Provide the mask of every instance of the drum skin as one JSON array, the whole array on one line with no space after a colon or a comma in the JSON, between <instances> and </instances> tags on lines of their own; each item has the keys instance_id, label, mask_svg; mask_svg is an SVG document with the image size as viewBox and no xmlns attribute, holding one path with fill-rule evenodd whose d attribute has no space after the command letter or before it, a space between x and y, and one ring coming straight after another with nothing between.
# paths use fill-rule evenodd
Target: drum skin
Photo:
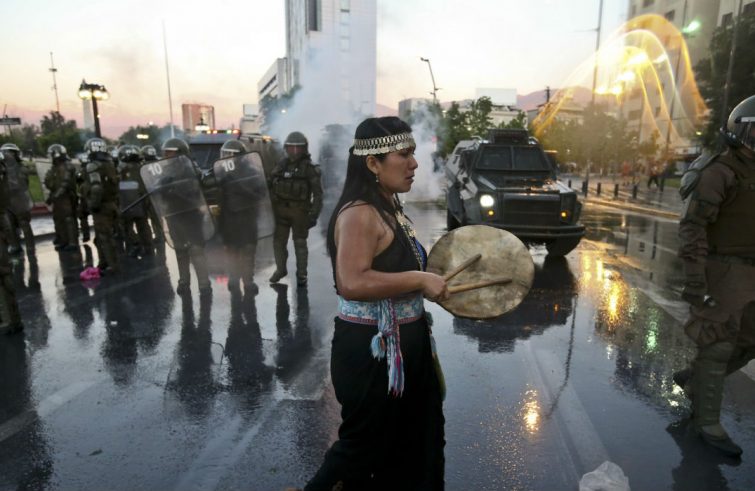
<instances>
[{"instance_id":1,"label":"drum skin","mask_svg":"<svg viewBox=\"0 0 755 491\"><path fill-rule=\"evenodd\" d=\"M479 253L483 256L448 282L449 287L499 278L511 278L511 283L486 287L452 294L449 299L439 304L455 316L474 319L491 319L510 311L520 304L531 288L534 276L534 263L526 246L512 234L504 230L484 225L471 225L458 228L443 235L434 246L428 256L427 271L442 275L452 270L467 259Z\"/></svg>"}]
</instances>

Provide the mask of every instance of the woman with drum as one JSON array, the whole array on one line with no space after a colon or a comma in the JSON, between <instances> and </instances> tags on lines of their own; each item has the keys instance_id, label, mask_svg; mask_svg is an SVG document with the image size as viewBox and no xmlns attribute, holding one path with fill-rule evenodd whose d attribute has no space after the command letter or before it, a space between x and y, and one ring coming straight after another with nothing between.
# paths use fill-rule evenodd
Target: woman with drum
<instances>
[{"instance_id":1,"label":"woman with drum","mask_svg":"<svg viewBox=\"0 0 755 491\"><path fill-rule=\"evenodd\" d=\"M331 354L331 375L337 398L342 407L339 438L327 452L323 464L304 490L352 489L363 490L436 490L444 487L444 421L440 380L434 364L434 346L422 298L438 301L446 300L449 294L443 277L425 271L426 252L417 240L395 194L410 191L418 165L414 157L415 143L408 125L397 117L368 118L356 128L354 144L350 151L344 189L330 221L327 238L339 303Z\"/></svg>"}]
</instances>

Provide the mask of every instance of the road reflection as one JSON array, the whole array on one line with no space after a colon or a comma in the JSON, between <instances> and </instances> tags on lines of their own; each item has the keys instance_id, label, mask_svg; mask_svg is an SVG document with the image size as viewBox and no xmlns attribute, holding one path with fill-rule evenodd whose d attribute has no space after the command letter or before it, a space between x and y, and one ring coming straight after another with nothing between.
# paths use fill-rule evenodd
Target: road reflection
<instances>
[{"instance_id":1,"label":"road reflection","mask_svg":"<svg viewBox=\"0 0 755 491\"><path fill-rule=\"evenodd\" d=\"M551 326L565 325L573 312L573 306L577 293L577 282L566 259L547 257L540 263L535 263L535 273L531 290L519 306L513 311L491 320L476 320L453 318L453 332L478 341L478 351L482 353L493 352L512 352L517 340L524 339L541 334Z\"/></svg>"}]
</instances>

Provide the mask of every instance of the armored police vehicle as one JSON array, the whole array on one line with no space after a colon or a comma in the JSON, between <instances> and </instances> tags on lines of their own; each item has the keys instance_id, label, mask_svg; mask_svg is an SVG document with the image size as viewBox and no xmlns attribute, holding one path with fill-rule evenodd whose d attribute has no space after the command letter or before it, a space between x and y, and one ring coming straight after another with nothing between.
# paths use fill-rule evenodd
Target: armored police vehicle
<instances>
[{"instance_id":1,"label":"armored police vehicle","mask_svg":"<svg viewBox=\"0 0 755 491\"><path fill-rule=\"evenodd\" d=\"M579 223L581 208L576 192L557 180L557 169L534 138L530 137L526 130L510 129L490 130L486 140L479 138L459 142L453 153L446 161L445 170L447 181L447 218L449 230L462 225L475 224L484 224L507 230L527 244L540 243L545 244L549 254L555 256L563 256L575 248L585 233L584 226Z\"/></svg>"}]
</instances>

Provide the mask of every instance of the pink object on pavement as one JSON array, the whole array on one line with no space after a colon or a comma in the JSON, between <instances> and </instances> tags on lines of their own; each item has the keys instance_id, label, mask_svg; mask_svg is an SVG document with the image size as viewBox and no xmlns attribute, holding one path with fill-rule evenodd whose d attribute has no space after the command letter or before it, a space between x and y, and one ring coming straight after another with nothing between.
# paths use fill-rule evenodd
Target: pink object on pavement
<instances>
[{"instance_id":1,"label":"pink object on pavement","mask_svg":"<svg viewBox=\"0 0 755 491\"><path fill-rule=\"evenodd\" d=\"M100 269L91 266L84 269L80 274L80 280L85 281L95 280L100 278Z\"/></svg>"}]
</instances>

